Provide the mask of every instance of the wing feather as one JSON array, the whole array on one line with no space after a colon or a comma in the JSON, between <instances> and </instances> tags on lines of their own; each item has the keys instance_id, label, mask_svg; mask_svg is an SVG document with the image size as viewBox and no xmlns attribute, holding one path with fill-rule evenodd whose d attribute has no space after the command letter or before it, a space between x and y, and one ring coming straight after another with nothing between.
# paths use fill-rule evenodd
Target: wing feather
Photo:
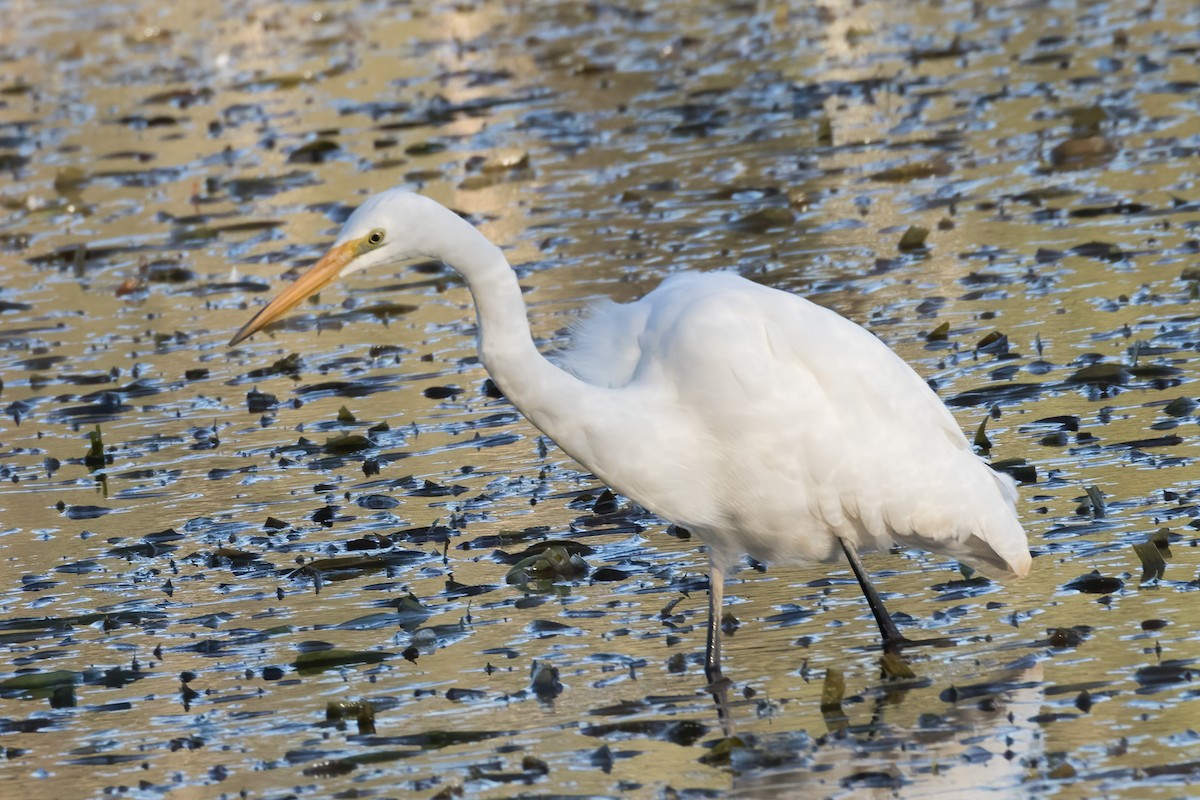
<instances>
[{"instance_id":1,"label":"wing feather","mask_svg":"<svg viewBox=\"0 0 1200 800\"><path fill-rule=\"evenodd\" d=\"M900 543L948 555L991 572L1021 573L1029 568L1027 542L1013 511L1016 490L1007 476L998 476L973 453L952 415L918 375L875 336L832 312L798 297L725 275L689 273L670 278L643 300L629 305L599 305L573 335L575 354L564 363L574 374L597 385L639 388L658 403L653 412L690 441L676 443L683 456L661 468L680 471L697 490L689 500L692 519L671 520L710 530L706 540L719 550L726 535L730 554L745 552L764 560L829 560L838 557L837 535L864 549Z\"/></svg>"}]
</instances>

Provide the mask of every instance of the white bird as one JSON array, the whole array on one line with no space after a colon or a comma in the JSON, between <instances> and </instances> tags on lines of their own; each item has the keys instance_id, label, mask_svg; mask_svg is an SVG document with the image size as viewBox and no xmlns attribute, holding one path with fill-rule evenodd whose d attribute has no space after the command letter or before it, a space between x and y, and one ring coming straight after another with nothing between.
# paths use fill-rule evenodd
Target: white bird
<instances>
[{"instance_id":1,"label":"white bird","mask_svg":"<svg viewBox=\"0 0 1200 800\"><path fill-rule=\"evenodd\" d=\"M914 370L871 333L824 307L728 273L677 273L636 303L598 303L572 333L572 347L552 362L535 348L518 279L500 249L459 216L427 197L394 188L370 198L350 216L328 253L241 328L229 343L236 345L336 279L361 270L421 258L442 261L463 276L475 302L480 360L507 398L529 421L605 484L661 517L696 534L708 547L710 592L705 674L714 685L720 677L720 623L725 575L747 554L760 562L814 564L848 560L869 602L888 650L905 644L865 573L856 553L901 544L948 556L990 575L1024 577L1032 565L1027 538L1015 512L1016 489L1012 478L994 471L974 453L950 412Z\"/></svg>"}]
</instances>

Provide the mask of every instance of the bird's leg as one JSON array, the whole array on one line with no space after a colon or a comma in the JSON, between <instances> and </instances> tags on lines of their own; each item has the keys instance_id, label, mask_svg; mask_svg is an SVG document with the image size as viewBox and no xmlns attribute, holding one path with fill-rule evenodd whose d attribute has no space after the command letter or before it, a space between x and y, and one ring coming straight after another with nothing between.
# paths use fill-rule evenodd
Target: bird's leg
<instances>
[{"instance_id":1,"label":"bird's leg","mask_svg":"<svg viewBox=\"0 0 1200 800\"><path fill-rule=\"evenodd\" d=\"M705 675L709 682L708 689L714 699L725 736L730 737L734 735L734 725L728 702L728 690L730 683L723 675L721 667L721 624L723 604L724 575L722 569L710 558L710 570L709 611L705 665Z\"/></svg>"},{"instance_id":2,"label":"bird's leg","mask_svg":"<svg viewBox=\"0 0 1200 800\"><path fill-rule=\"evenodd\" d=\"M908 644L908 640L900 634L894 622L887 611L878 593L871 582L854 548L843 539L839 539L840 543L877 623L883 639L883 650L894 652Z\"/></svg>"},{"instance_id":3,"label":"bird's leg","mask_svg":"<svg viewBox=\"0 0 1200 800\"><path fill-rule=\"evenodd\" d=\"M723 677L721 666L721 624L724 589L724 577L722 569L710 557L709 582L709 610L705 665L705 674L711 684L717 684Z\"/></svg>"}]
</instances>

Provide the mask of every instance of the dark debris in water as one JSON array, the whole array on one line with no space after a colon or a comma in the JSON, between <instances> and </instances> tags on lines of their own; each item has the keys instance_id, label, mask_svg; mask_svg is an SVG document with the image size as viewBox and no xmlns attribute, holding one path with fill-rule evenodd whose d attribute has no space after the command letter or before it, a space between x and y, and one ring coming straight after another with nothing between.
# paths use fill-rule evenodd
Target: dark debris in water
<instances>
[{"instance_id":1,"label":"dark debris in water","mask_svg":"<svg viewBox=\"0 0 1200 800\"><path fill-rule=\"evenodd\" d=\"M1077 578L1065 584L1063 588L1087 594L1112 594L1120 591L1124 586L1124 581L1117 577L1101 575L1097 570Z\"/></svg>"},{"instance_id":2,"label":"dark debris in water","mask_svg":"<svg viewBox=\"0 0 1200 800\"><path fill-rule=\"evenodd\" d=\"M158 792L168 753L201 750L172 781L227 787L267 765L298 793L473 794L763 796L819 785L827 792L939 793L941 780L986 781L993 794L1179 792L1200 773L1181 709L1199 695L1187 602L1195 593L1199 494L1194 486L1199 282L1193 189L1195 14L1128 5L991 7L978 19L954 4L769 9L719 4L698 15L671 0L633 7L553 3L497 27L470 3L370 16L370 7L318 8L300 0L289 13L241 20L255 44L207 75L196 33L225 23L201 9L192 29L134 5L50 18L34 9L0 86L0 163L6 175L0 250L13 265L0 288L4 430L0 432L0 538L11 573L0 624L3 757L51 794ZM516 258L536 334L556 340L570 302L606 295L632 299L674 270L726 269L814 297L872 328L928 376L995 467L1022 482L1020 507L1037 559L1025 583L938 574L943 559L890 556L882 584L896 592L905 628L945 628L959 655L909 655L918 682L876 659L874 632L837 577L777 570L729 584L738 634L726 646L737 735L727 735L702 688L704 557L698 540L601 488L521 420L473 356L466 289L439 264L361 275L234 351L222 344L284 274L311 264L366 191L398 184L451 195ZM78 109L101 108L95 138L73 113L46 113L47 74ZM823 716L809 681L841 670L837 708ZM392 59L383 41L399 41L412 68L385 79L362 72ZM137 722L180 715L206 723L186 732ZM84 79L100 64L107 70L102 100ZM1055 734L1085 715L1084 740Z\"/></svg>"},{"instance_id":3,"label":"dark debris in water","mask_svg":"<svg viewBox=\"0 0 1200 800\"><path fill-rule=\"evenodd\" d=\"M376 664L388 658L393 654L376 651L354 651L335 648L328 649L315 649L300 654L292 665L300 674L313 674L342 666L364 664Z\"/></svg>"},{"instance_id":4,"label":"dark debris in water","mask_svg":"<svg viewBox=\"0 0 1200 800\"><path fill-rule=\"evenodd\" d=\"M1197 668L1195 659L1170 659L1158 664L1151 665L1138 669L1132 677L1139 686L1138 694L1152 694L1179 684L1192 683L1200 676L1200 669Z\"/></svg>"},{"instance_id":5,"label":"dark debris in water","mask_svg":"<svg viewBox=\"0 0 1200 800\"><path fill-rule=\"evenodd\" d=\"M588 725L581 730L582 735L619 741L635 738L649 738L669 742L683 746L694 745L708 733L708 726L695 721L685 720L640 720Z\"/></svg>"},{"instance_id":6,"label":"dark debris in water","mask_svg":"<svg viewBox=\"0 0 1200 800\"><path fill-rule=\"evenodd\" d=\"M429 559L429 554L423 551L400 551L390 550L386 552L370 555L340 556L316 559L308 561L296 569L289 568L281 572L286 575L301 574L310 576L319 581L338 580L347 580L360 577L366 573L407 566Z\"/></svg>"},{"instance_id":7,"label":"dark debris in water","mask_svg":"<svg viewBox=\"0 0 1200 800\"><path fill-rule=\"evenodd\" d=\"M546 587L558 581L574 581L586 577L590 568L581 553L589 553L590 549L570 542L564 543L555 542L550 544L533 546L523 553L521 558L510 568L506 576L506 582L525 588L536 586Z\"/></svg>"}]
</instances>

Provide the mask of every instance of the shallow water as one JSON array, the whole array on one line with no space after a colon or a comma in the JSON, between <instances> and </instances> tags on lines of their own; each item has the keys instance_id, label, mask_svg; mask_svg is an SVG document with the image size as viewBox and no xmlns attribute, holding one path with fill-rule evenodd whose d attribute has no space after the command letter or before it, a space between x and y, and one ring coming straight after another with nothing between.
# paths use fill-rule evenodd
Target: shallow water
<instances>
[{"instance_id":1,"label":"shallow water","mask_svg":"<svg viewBox=\"0 0 1200 800\"><path fill-rule=\"evenodd\" d=\"M6 169L0 230L0 578L0 777L21 796L495 796L578 796L1187 797L1200 777L1194 609L1197 574L1197 262L1200 18L1189 4L726 4L718 9L665 1L644 7L552 3L535 15L498 3L176 3L10 3L0 9L0 162ZM880 677L876 629L846 568L745 570L727 592L740 626L725 650L740 745L720 756L721 726L703 687L704 553L637 509L595 507L602 488L483 386L468 292L447 270L427 265L358 277L327 292L281 329L229 351L224 343L291 271L315 259L362 196L397 183L419 188L475 220L520 270L535 334L550 348L591 298L635 299L676 269L729 269L811 297L872 329L934 383L969 433L987 418L993 460L1024 459L1035 470L1019 505L1036 557L1031 578L1006 585L966 580L945 560L914 552L867 557L905 631L960 640L913 656L914 682ZM505 583L514 556L542 540L579 542L589 575L520 587ZM1135 546L1166 528L1171 548L1161 579L1144 579ZM843 714L821 712L822 680L831 667L845 674ZM327 719L327 704L367 703L374 720ZM900 237L913 224L931 229L926 248L900 252ZM99 425L104 463L84 461ZM1110 581L1067 587L1095 569ZM1008 345L979 346L995 330Z\"/></svg>"}]
</instances>

